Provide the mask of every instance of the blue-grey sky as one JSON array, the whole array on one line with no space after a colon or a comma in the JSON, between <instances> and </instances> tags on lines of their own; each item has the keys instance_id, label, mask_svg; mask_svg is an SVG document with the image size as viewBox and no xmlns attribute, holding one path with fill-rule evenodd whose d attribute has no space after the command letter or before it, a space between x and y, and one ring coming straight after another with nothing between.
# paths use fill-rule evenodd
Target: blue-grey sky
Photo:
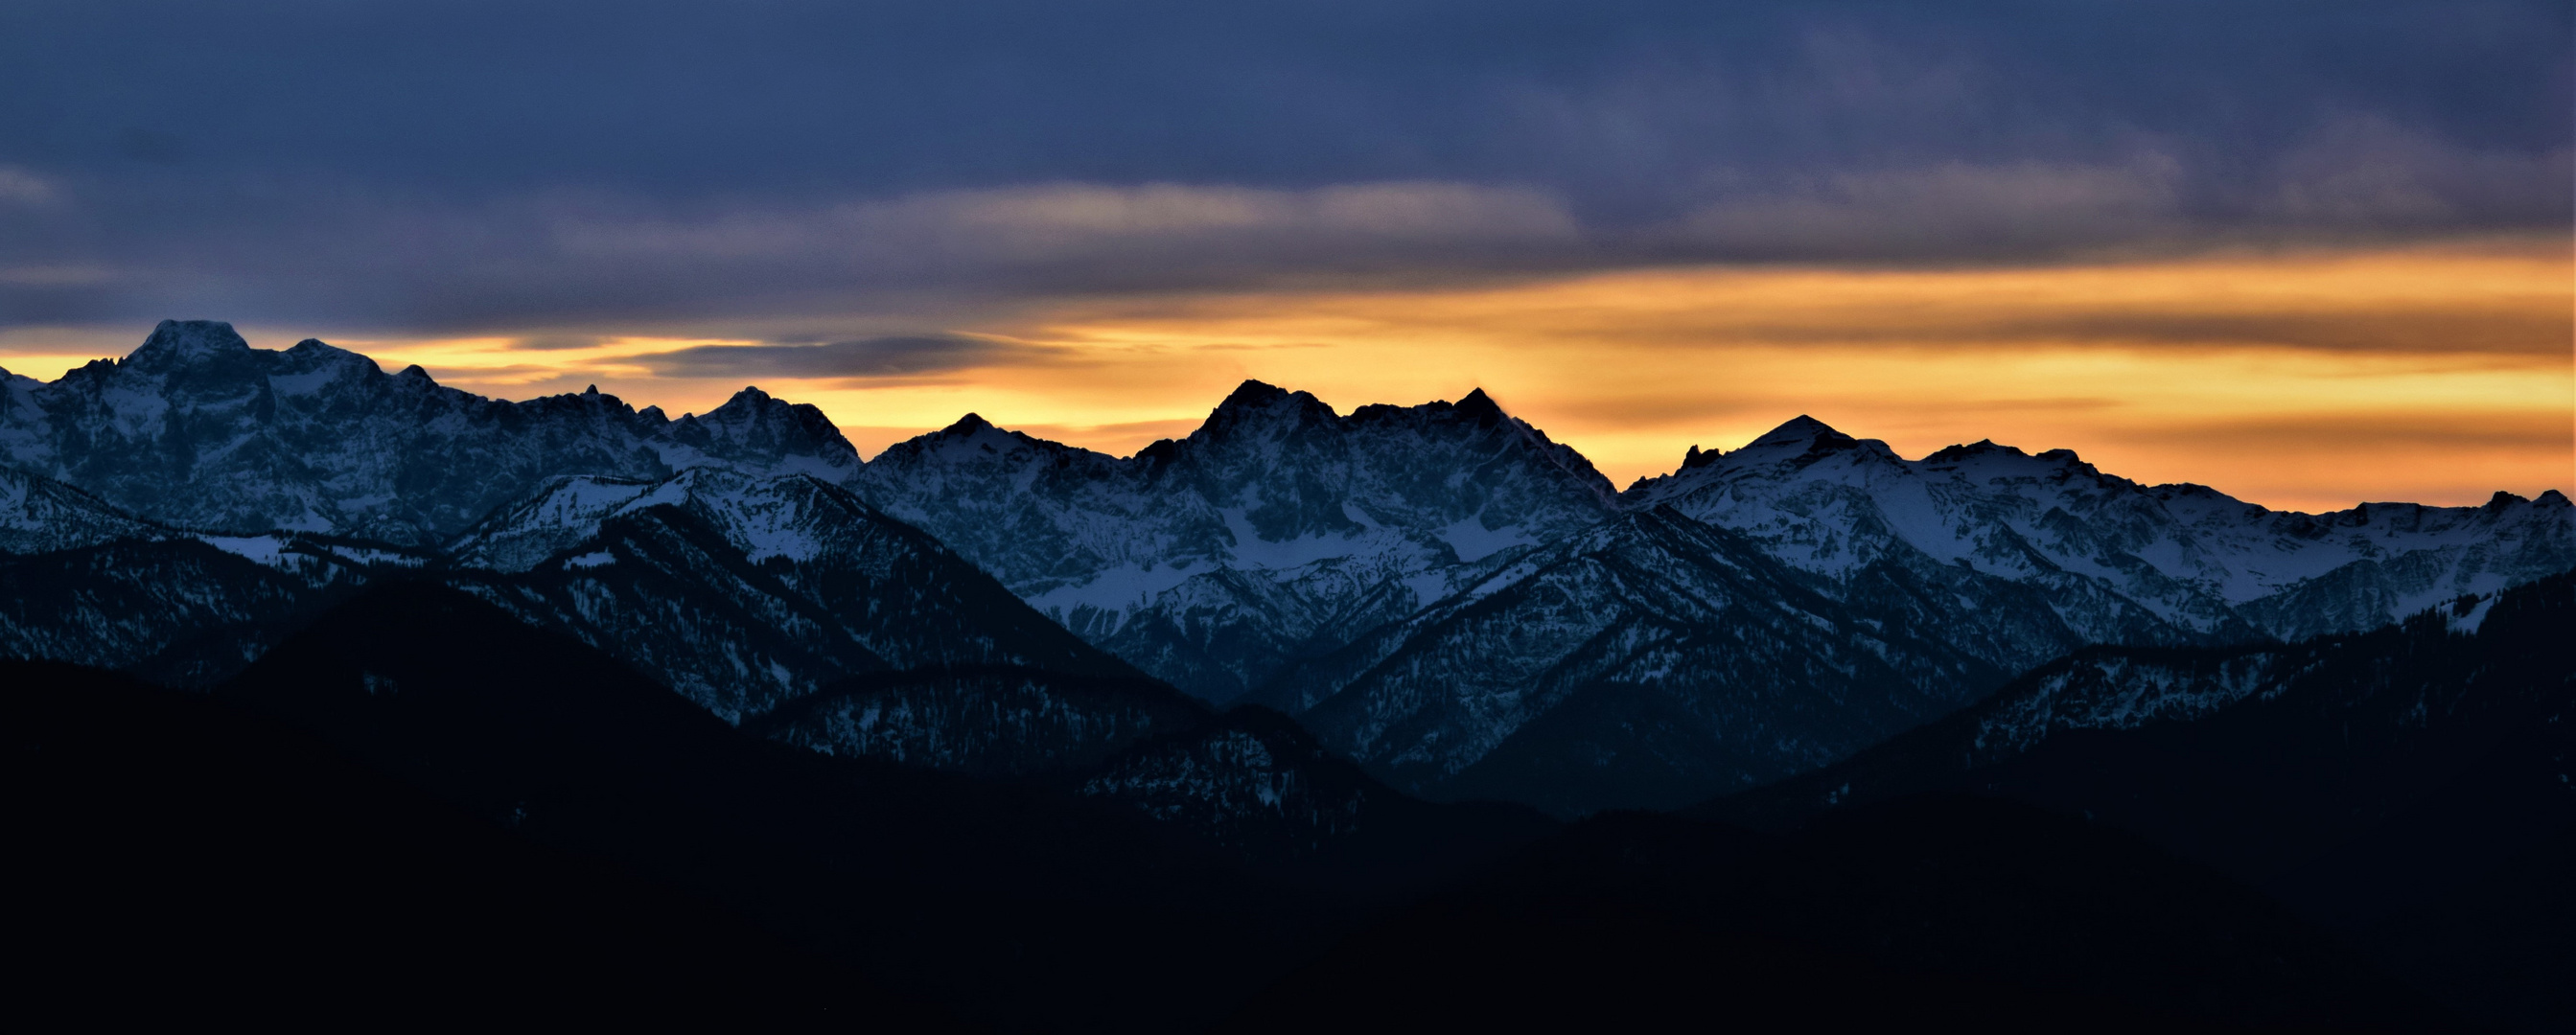
<instances>
[{"instance_id":1,"label":"blue-grey sky","mask_svg":"<svg viewBox=\"0 0 2576 1035\"><path fill-rule=\"evenodd\" d=\"M1311 390L1339 407L1489 393L1626 481L1806 412L1914 454L1978 438L2078 450L2108 470L2304 507L2562 489L2575 456L2575 9L2566 0L2018 2L978 2L279 0L0 0L0 365L38 377L129 348L161 317L232 319L265 348L317 335L475 391L515 398L598 386L675 413L715 405L746 383L823 407L865 452L976 411L1002 424L1118 453L1188 430L1244 376Z\"/></svg>"},{"instance_id":2,"label":"blue-grey sky","mask_svg":"<svg viewBox=\"0 0 2576 1035\"><path fill-rule=\"evenodd\" d=\"M1618 3L1155 3L157 2L12 0L0 6L0 327L141 325L171 313L397 333L501 333L670 324L731 338L826 341L939 330L917 315L1026 300L1300 284L1451 283L1508 274L1719 261L1950 264L2185 252L2230 243L2344 243L2567 229L2571 208L2571 7L2566 3Z\"/></svg>"}]
</instances>

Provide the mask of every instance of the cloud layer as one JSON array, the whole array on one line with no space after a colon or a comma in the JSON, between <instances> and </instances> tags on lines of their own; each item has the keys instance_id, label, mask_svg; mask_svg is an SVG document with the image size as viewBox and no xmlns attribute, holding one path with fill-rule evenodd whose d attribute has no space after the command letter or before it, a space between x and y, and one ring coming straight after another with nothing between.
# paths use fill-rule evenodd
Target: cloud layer
<instances>
[{"instance_id":1,"label":"cloud layer","mask_svg":"<svg viewBox=\"0 0 2576 1035\"><path fill-rule=\"evenodd\" d=\"M2020 263L2255 244L2563 231L2570 217L2571 11L2550 2L2369 5L1378 2L1270 4L561 3L538 8L464 0L385 5L288 0L232 5L106 1L0 9L0 316L6 326L136 323L176 314L402 331L579 334L683 325L712 336L839 341L1042 297L1468 279L1705 262Z\"/></svg>"}]
</instances>

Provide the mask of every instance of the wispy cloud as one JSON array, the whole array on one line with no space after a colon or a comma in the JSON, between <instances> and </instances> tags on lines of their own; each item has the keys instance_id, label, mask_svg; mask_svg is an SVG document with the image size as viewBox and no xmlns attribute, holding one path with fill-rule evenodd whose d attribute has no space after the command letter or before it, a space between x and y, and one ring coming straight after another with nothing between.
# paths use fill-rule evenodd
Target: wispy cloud
<instances>
[{"instance_id":1,"label":"wispy cloud","mask_svg":"<svg viewBox=\"0 0 2576 1035\"><path fill-rule=\"evenodd\" d=\"M661 377L739 379L754 377L853 379L902 377L1007 364L1030 364L1054 357L1055 350L990 339L953 335L884 337L816 344L739 344L705 345L625 356L618 362L642 366Z\"/></svg>"},{"instance_id":2,"label":"wispy cloud","mask_svg":"<svg viewBox=\"0 0 2576 1035\"><path fill-rule=\"evenodd\" d=\"M58 192L52 183L23 168L0 164L0 204L12 204L30 206L49 204L57 200Z\"/></svg>"}]
</instances>

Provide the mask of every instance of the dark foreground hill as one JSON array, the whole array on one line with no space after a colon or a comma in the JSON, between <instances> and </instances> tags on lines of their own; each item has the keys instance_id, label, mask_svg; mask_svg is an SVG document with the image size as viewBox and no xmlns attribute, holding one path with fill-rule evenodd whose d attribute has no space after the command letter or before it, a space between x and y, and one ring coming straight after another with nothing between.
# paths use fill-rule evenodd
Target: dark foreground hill
<instances>
[{"instance_id":1,"label":"dark foreground hill","mask_svg":"<svg viewBox=\"0 0 2576 1035\"><path fill-rule=\"evenodd\" d=\"M1817 772L1701 806L1698 816L1785 828L1868 803L1943 791L2010 799L2138 834L2180 856L2209 864L2358 939L2389 966L2477 1020L2529 1031L2561 1030L2576 1008L2576 907L2567 890L2576 852L2576 587L2574 572L2459 603L2374 632L2321 637L2297 644L2213 649L2094 648L2037 669L1975 706Z\"/></svg>"},{"instance_id":2,"label":"dark foreground hill","mask_svg":"<svg viewBox=\"0 0 2576 1035\"><path fill-rule=\"evenodd\" d=\"M1060 768L998 779L823 753L741 731L570 637L525 626L475 597L422 582L375 585L287 640L208 698L181 698L75 669L11 681L13 759L53 887L68 888L39 927L67 995L121 995L130 985L248 1013L313 981L384 1010L428 998L467 1010L514 995L567 1011L593 1004L666 1016L709 1003L901 1030L960 1020L1010 1031L1191 1030L1234 1016L1238 1026L1633 1024L1676 1015L1729 1025L1816 1027L1945 1016L2000 1030L2435 1025L2440 1016L2297 915L2216 871L2174 859L2134 836L2022 806L1941 797L1866 809L1793 834L1634 814L1603 816L1531 845L1548 825L1523 809L1429 805L1394 793L1274 714L1245 709L1129 745L1080 780ZM2418 919L2430 938L2459 936L2432 913Z\"/></svg>"},{"instance_id":3,"label":"dark foreground hill","mask_svg":"<svg viewBox=\"0 0 2576 1035\"><path fill-rule=\"evenodd\" d=\"M848 967L790 945L717 903L585 853L543 847L357 762L317 737L232 704L160 689L100 671L50 663L0 662L0 744L5 744L14 883L10 928L17 951L12 1013L82 1018L94 1025L242 1020L359 1026L510 1015L594 1023L674 1018L878 1022L928 1030L958 1026L940 1011L889 993Z\"/></svg>"},{"instance_id":4,"label":"dark foreground hill","mask_svg":"<svg viewBox=\"0 0 2576 1035\"><path fill-rule=\"evenodd\" d=\"M1134 1030L1184 1028L1233 1002L1331 928L1329 907L1243 875L1223 856L1128 810L1032 784L996 782L862 758L839 758L745 735L694 704L569 638L523 626L488 605L454 590L416 583L380 586L291 638L216 692L216 699L278 716L447 803L541 846L605 858L642 877L721 902L796 944L855 966L898 992L951 1005L974 1021L1015 1029Z\"/></svg>"},{"instance_id":5,"label":"dark foreground hill","mask_svg":"<svg viewBox=\"0 0 2576 1035\"><path fill-rule=\"evenodd\" d=\"M2014 803L1944 795L1873 806L1796 833L1767 833L1649 813L1610 813L1581 823L1466 884L1353 937L1253 1000L1226 1027L1251 1033L1324 1030L1355 1016L1392 1030L2109 1031L2415 1031L2447 1029L2447 1017L2285 908L2207 868L2176 860L2133 836Z\"/></svg>"}]
</instances>

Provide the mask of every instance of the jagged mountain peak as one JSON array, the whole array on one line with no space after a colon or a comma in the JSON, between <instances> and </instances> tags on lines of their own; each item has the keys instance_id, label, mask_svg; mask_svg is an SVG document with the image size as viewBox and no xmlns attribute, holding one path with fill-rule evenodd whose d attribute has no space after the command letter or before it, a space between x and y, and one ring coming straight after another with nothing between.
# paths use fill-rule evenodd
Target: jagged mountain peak
<instances>
[{"instance_id":1,"label":"jagged mountain peak","mask_svg":"<svg viewBox=\"0 0 2576 1035\"><path fill-rule=\"evenodd\" d=\"M1085 636L1149 661L1148 670L1211 699L1229 699L1276 652L1308 649L1311 637L1340 637L1445 593L1452 568L1560 537L1598 521L1614 509L1612 487L1580 455L1505 413L1481 390L1455 402L1363 406L1344 417L1309 393L1246 380L1190 436L1155 443L1124 459L1002 431L976 417L891 447L870 462L857 483L885 512L926 529ZM1215 667L1196 667L1216 639L1258 644L1258 658L1237 652ZM1151 646L1116 639L1157 638Z\"/></svg>"},{"instance_id":2,"label":"jagged mountain peak","mask_svg":"<svg viewBox=\"0 0 2576 1035\"><path fill-rule=\"evenodd\" d=\"M1746 448L1792 445L1805 445L1821 442L1837 443L1855 441L1852 437L1809 415L1802 414L1788 420L1753 440Z\"/></svg>"},{"instance_id":3,"label":"jagged mountain peak","mask_svg":"<svg viewBox=\"0 0 2576 1035\"><path fill-rule=\"evenodd\" d=\"M1216 411L1248 409L1267 409L1292 398L1298 393L1254 379L1245 379L1217 405Z\"/></svg>"},{"instance_id":4,"label":"jagged mountain peak","mask_svg":"<svg viewBox=\"0 0 2576 1035\"><path fill-rule=\"evenodd\" d=\"M1971 573L1944 578L1999 578L2044 592L2087 642L2200 642L2271 635L2288 638L2376 626L2432 601L2496 588L2576 562L2576 521L2567 512L2502 498L2478 508L2373 503L2327 514L2280 513L2198 485L2147 486L2103 472L2068 448L2029 453L1985 439L1907 461L1876 440L1854 439L1803 416L1731 454L1693 454L1674 474L1641 480L1620 497L1627 507L1671 504L1692 518L1749 533L1785 561L1840 584L1860 585L1886 564Z\"/></svg>"},{"instance_id":5,"label":"jagged mountain peak","mask_svg":"<svg viewBox=\"0 0 2576 1035\"><path fill-rule=\"evenodd\" d=\"M862 465L856 450L818 407L779 400L755 387L746 387L709 413L686 416L658 435L672 445L662 448L662 459L674 469L713 464L805 473L836 482L845 481ZM657 408L636 413L636 419L658 425L663 421Z\"/></svg>"},{"instance_id":6,"label":"jagged mountain peak","mask_svg":"<svg viewBox=\"0 0 2576 1035\"><path fill-rule=\"evenodd\" d=\"M165 320L158 324L142 345L126 357L125 362L149 369L164 369L190 364L208 358L251 352L251 347L228 322L205 320Z\"/></svg>"},{"instance_id":7,"label":"jagged mountain peak","mask_svg":"<svg viewBox=\"0 0 2576 1035\"><path fill-rule=\"evenodd\" d=\"M799 472L846 482L859 466L855 451L820 412L751 391L681 427L596 388L511 403L440 386L417 365L389 376L371 358L309 339L283 351L252 348L227 323L167 320L128 358L92 362L48 384L12 380L0 400L0 462L68 482L140 517L188 528L248 532L280 529L359 536L417 547L438 543L554 475L585 474L652 480L692 466L729 466L764 474Z\"/></svg>"},{"instance_id":8,"label":"jagged mountain peak","mask_svg":"<svg viewBox=\"0 0 2576 1035\"><path fill-rule=\"evenodd\" d=\"M1255 380L1246 380L1216 406L1204 423L1188 437L1193 442L1223 441L1260 430L1272 434L1288 434L1302 428L1333 425L1342 418L1332 407L1308 392L1289 390Z\"/></svg>"},{"instance_id":9,"label":"jagged mountain peak","mask_svg":"<svg viewBox=\"0 0 2576 1035\"><path fill-rule=\"evenodd\" d=\"M1095 464L1118 464L1114 457L995 425L977 413L969 412L947 427L887 447L871 464L887 465L889 470L905 468L939 456L1039 456L1066 463L1079 456Z\"/></svg>"},{"instance_id":10,"label":"jagged mountain peak","mask_svg":"<svg viewBox=\"0 0 2576 1035\"><path fill-rule=\"evenodd\" d=\"M1989 438L1972 443L1951 445L1927 455L1923 460L1928 463L1953 461L1992 454L2002 454L2014 456L2028 456L2024 451L2016 447L1997 443Z\"/></svg>"},{"instance_id":11,"label":"jagged mountain peak","mask_svg":"<svg viewBox=\"0 0 2576 1035\"><path fill-rule=\"evenodd\" d=\"M1505 419L1505 413L1498 403L1489 396L1483 388L1477 386L1455 404L1456 413L1488 424Z\"/></svg>"}]
</instances>

